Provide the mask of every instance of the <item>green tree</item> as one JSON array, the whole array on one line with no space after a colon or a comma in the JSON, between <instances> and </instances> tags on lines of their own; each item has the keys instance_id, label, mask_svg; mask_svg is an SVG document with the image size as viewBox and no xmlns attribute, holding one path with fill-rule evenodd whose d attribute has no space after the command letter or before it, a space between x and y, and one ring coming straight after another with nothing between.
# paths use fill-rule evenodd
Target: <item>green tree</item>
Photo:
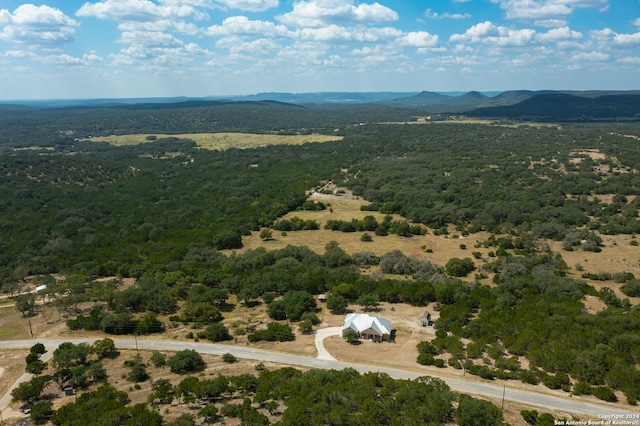
<instances>
[{"instance_id":1,"label":"green tree","mask_svg":"<svg viewBox=\"0 0 640 426\"><path fill-rule=\"evenodd\" d=\"M267 309L267 313L269 317L275 320L283 320L287 319L287 307L286 303L282 300L274 300L268 304Z\"/></svg>"},{"instance_id":2,"label":"green tree","mask_svg":"<svg viewBox=\"0 0 640 426\"><path fill-rule=\"evenodd\" d=\"M272 231L268 228L263 228L260 232L259 237L261 240L266 241L273 239Z\"/></svg>"},{"instance_id":3,"label":"green tree","mask_svg":"<svg viewBox=\"0 0 640 426\"><path fill-rule=\"evenodd\" d=\"M162 367L166 365L167 358L166 355L158 351L153 351L150 358L151 363L156 367Z\"/></svg>"},{"instance_id":4,"label":"green tree","mask_svg":"<svg viewBox=\"0 0 640 426\"><path fill-rule=\"evenodd\" d=\"M56 370L65 369L80 365L87 365L87 359L92 352L91 346L87 343L80 343L76 345L71 342L65 342L60 344L53 354L52 365Z\"/></svg>"},{"instance_id":5,"label":"green tree","mask_svg":"<svg viewBox=\"0 0 640 426\"><path fill-rule=\"evenodd\" d=\"M91 347L92 351L98 356L98 359L111 358L118 357L119 353L115 346L114 340L108 338L104 338L95 341Z\"/></svg>"},{"instance_id":6,"label":"green tree","mask_svg":"<svg viewBox=\"0 0 640 426\"><path fill-rule=\"evenodd\" d=\"M283 297L282 301L285 305L287 317L290 321L299 321L304 313L309 312L315 312L317 308L315 298L309 292L302 290L296 291L288 291Z\"/></svg>"},{"instance_id":7,"label":"green tree","mask_svg":"<svg viewBox=\"0 0 640 426\"><path fill-rule=\"evenodd\" d=\"M152 393L148 397L148 402L155 405L156 399L159 404L169 404L173 401L174 397L174 387L171 382L167 379L162 378L157 380L152 383Z\"/></svg>"},{"instance_id":8,"label":"green tree","mask_svg":"<svg viewBox=\"0 0 640 426\"><path fill-rule=\"evenodd\" d=\"M354 330L350 329L343 333L343 336L348 343L353 345L359 343L359 338L358 333Z\"/></svg>"},{"instance_id":9,"label":"green tree","mask_svg":"<svg viewBox=\"0 0 640 426\"><path fill-rule=\"evenodd\" d=\"M373 310L378 307L380 303L379 296L374 293L367 293L362 295L357 299L356 304L357 304L363 307L365 311L369 311Z\"/></svg>"},{"instance_id":10,"label":"green tree","mask_svg":"<svg viewBox=\"0 0 640 426\"><path fill-rule=\"evenodd\" d=\"M25 370L26 372L31 374L38 375L42 373L47 367L47 363L44 362L38 359L36 360L31 362L27 364Z\"/></svg>"},{"instance_id":11,"label":"green tree","mask_svg":"<svg viewBox=\"0 0 640 426\"><path fill-rule=\"evenodd\" d=\"M30 348L30 353L32 353L40 355L46 353L46 349L43 343L37 343Z\"/></svg>"},{"instance_id":12,"label":"green tree","mask_svg":"<svg viewBox=\"0 0 640 426\"><path fill-rule=\"evenodd\" d=\"M13 389L11 393L13 402L18 401L27 403L37 401L40 397L44 389L49 382L51 378L47 376L37 376L26 382L20 383L17 387Z\"/></svg>"},{"instance_id":13,"label":"green tree","mask_svg":"<svg viewBox=\"0 0 640 426\"><path fill-rule=\"evenodd\" d=\"M170 368L172 372L179 374L184 374L194 372L198 372L204 370L206 366L206 364L198 352L194 350L186 349L178 352L167 360L167 364Z\"/></svg>"},{"instance_id":14,"label":"green tree","mask_svg":"<svg viewBox=\"0 0 640 426\"><path fill-rule=\"evenodd\" d=\"M299 324L299 331L304 334L308 334L312 332L313 330L313 325L311 321L309 320L302 320Z\"/></svg>"},{"instance_id":15,"label":"green tree","mask_svg":"<svg viewBox=\"0 0 640 426\"><path fill-rule=\"evenodd\" d=\"M34 294L31 293L27 294L20 295L15 298L15 307L17 311L21 313L23 317L32 316L35 314L35 301L36 299Z\"/></svg>"},{"instance_id":16,"label":"green tree","mask_svg":"<svg viewBox=\"0 0 640 426\"><path fill-rule=\"evenodd\" d=\"M217 419L218 415L218 411L217 407L213 404L208 404L202 408L198 411L198 415L199 417L203 417L205 422L208 423L212 423Z\"/></svg>"},{"instance_id":17,"label":"green tree","mask_svg":"<svg viewBox=\"0 0 640 426\"><path fill-rule=\"evenodd\" d=\"M473 261L469 258L462 259L456 258L452 258L445 264L445 270L448 275L455 277L462 277L466 276L475 269Z\"/></svg>"},{"instance_id":18,"label":"green tree","mask_svg":"<svg viewBox=\"0 0 640 426\"><path fill-rule=\"evenodd\" d=\"M504 425L503 416L498 407L487 401L481 400L462 394L459 399L459 404L454 414L456 422L461 426L467 426Z\"/></svg>"},{"instance_id":19,"label":"green tree","mask_svg":"<svg viewBox=\"0 0 640 426\"><path fill-rule=\"evenodd\" d=\"M221 231L214 237L213 242L214 247L218 250L237 249L242 248L243 245L240 233L229 231Z\"/></svg>"},{"instance_id":20,"label":"green tree","mask_svg":"<svg viewBox=\"0 0 640 426\"><path fill-rule=\"evenodd\" d=\"M335 294L333 293L328 296L326 302L328 310L329 309L336 314L340 314L344 313L348 305L347 299L340 294Z\"/></svg>"},{"instance_id":21,"label":"green tree","mask_svg":"<svg viewBox=\"0 0 640 426\"><path fill-rule=\"evenodd\" d=\"M46 423L53 413L53 403L50 401L43 401L39 402L32 407L29 413L30 419L37 424L41 424Z\"/></svg>"}]
</instances>

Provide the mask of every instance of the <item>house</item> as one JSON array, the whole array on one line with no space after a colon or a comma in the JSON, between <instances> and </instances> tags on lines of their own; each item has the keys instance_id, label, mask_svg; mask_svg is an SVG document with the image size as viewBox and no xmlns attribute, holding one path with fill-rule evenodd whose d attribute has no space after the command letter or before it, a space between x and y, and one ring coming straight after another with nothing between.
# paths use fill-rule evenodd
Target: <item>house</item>
<instances>
[{"instance_id":1,"label":"house","mask_svg":"<svg viewBox=\"0 0 640 426\"><path fill-rule=\"evenodd\" d=\"M362 314L350 313L345 318L345 320L342 326L342 336L349 330L353 330L357 332L360 339L367 339L379 342L387 340L391 340L394 330L391 329L391 321L378 317L371 316L367 314Z\"/></svg>"},{"instance_id":2,"label":"house","mask_svg":"<svg viewBox=\"0 0 640 426\"><path fill-rule=\"evenodd\" d=\"M418 319L418 324L421 326L425 327L430 325L431 323L431 313L426 310L425 310Z\"/></svg>"}]
</instances>

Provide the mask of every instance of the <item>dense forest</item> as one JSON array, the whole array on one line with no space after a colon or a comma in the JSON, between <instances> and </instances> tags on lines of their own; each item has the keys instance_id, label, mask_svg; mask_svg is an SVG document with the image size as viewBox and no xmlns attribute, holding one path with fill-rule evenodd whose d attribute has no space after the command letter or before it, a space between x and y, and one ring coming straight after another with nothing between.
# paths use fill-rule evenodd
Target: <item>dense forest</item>
<instances>
[{"instance_id":1,"label":"dense forest","mask_svg":"<svg viewBox=\"0 0 640 426\"><path fill-rule=\"evenodd\" d=\"M566 275L568 267L557 253L551 252L545 240L561 241L565 250L601 251L603 234L637 234L640 230L639 129L631 125L616 124L543 126L441 122L411 125L412 111L382 107L305 108L271 103L241 104L178 109L89 109L62 111L9 110L0 112L3 133L0 148L0 281L5 292L15 294L29 274L49 287L42 300L70 316L69 327L119 334L162 332L158 314L194 326L195 336L214 341L230 339L229 329L220 325L231 293L247 305L265 302L273 321L266 330L254 330L253 341L291 339L291 329L277 320L316 323L312 294L329 293L328 306L339 312L350 302L370 306L380 301L421 306L437 301L441 306L437 338L420 346L420 364L435 364L437 355L449 354L448 365L488 379L513 379L613 401L613 391L622 391L631 405L640 397L640 310L606 289L600 290ZM228 256L219 251L242 247L242 236L268 228L291 230L294 224L279 220L285 213L319 206L308 202L304 192L330 181L371 202L362 209L407 218L327 223L335 231L367 230L383 238L389 233L400 235L488 232L492 237L478 243L493 250L473 280L471 260L453 259L443 266L393 251L378 257L366 251L348 254L336 243L327 244L324 254L293 245L281 250L258 249ZM239 150L206 151L187 139L167 138L139 145L118 147L75 139L80 136L106 134L216 131L221 130L297 133L312 131L343 134L343 141ZM380 377L350 377L351 372L302 374L283 371L299 380L335 381L337 387L373 379L381 392L398 397L415 385L392 382ZM640 296L640 280L624 271L596 278L619 283L628 297ZM447 412L410 412L406 416L428 416L436 424L455 417L447 389L442 389ZM582 302L587 295L601 299L608 308L597 314L586 313ZM37 310L33 295L16 298L16 306L26 317ZM360 408L354 405L341 424L356 424ZM120 291L120 278L136 277L136 285ZM77 312L79 303L93 302L91 311ZM362 267L379 267L380 274L362 274ZM526 357L530 365L523 369L514 355ZM107 285L95 279L114 276L119 277ZM380 411L402 411L402 407L376 407ZM265 393L265 400L290 397ZM52 272L68 278L55 282ZM318 424L334 421L318 416ZM409 392L431 392L424 387Z\"/></svg>"}]
</instances>

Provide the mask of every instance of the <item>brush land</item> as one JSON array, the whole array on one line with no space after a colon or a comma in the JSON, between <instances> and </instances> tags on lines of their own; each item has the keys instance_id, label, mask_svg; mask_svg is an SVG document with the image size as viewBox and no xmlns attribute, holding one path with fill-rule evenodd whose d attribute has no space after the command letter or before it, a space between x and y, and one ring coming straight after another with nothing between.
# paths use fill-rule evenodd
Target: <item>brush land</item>
<instances>
[{"instance_id":1,"label":"brush land","mask_svg":"<svg viewBox=\"0 0 640 426\"><path fill-rule=\"evenodd\" d=\"M336 338L327 338L326 347L339 359L393 365L437 375L503 381L507 385L608 404L634 413L640 393L640 264L637 235L640 231L639 129L633 124L498 125L472 120L425 126L390 124L416 121L425 111L386 107L308 109L283 105L226 105L195 108L90 112L35 112L18 117L6 116L0 162L2 251L0 273L4 298L0 300L1 339L134 335L156 339L216 341L315 356L313 329L340 325L346 312L370 312L392 320L397 342L378 345L380 352ZM264 394L236 389L214 403L215 415L198 417L196 410L166 406L166 422L177 420L180 409L202 422L213 418L232 424L257 413L272 422L290 417L296 406L271 393L269 409ZM518 425L535 416L524 407L510 407L500 417L491 407L463 399L450 405L441 422L460 421L469 409ZM109 381L136 401L146 402L162 372L151 369L153 380L126 384L118 367L107 362ZM83 393L99 387L87 369L67 377L55 367L43 373L70 387L84 377ZM3 386L20 373L20 354L2 353ZM22 132L30 120L56 124L36 127L30 140ZM429 309L434 324L425 328L417 325L418 314ZM357 405L342 419L346 425L363 413ZM566 417L568 413L540 413L540 422ZM225 405L243 402L250 399L245 413ZM256 373L251 365L240 363L237 374ZM317 303L318 294L328 294L327 304ZM143 412L123 411L129 419ZM317 412L332 413L325 404ZM326 377L340 384L344 377ZM320 416L319 424L334 421Z\"/></svg>"}]
</instances>

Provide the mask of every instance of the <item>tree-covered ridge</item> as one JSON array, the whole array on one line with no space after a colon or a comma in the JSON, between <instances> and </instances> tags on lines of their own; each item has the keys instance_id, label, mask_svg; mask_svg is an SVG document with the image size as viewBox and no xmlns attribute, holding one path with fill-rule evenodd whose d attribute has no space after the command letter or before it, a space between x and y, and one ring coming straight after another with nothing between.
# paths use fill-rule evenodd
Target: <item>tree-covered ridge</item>
<instances>
[{"instance_id":1,"label":"tree-covered ridge","mask_svg":"<svg viewBox=\"0 0 640 426\"><path fill-rule=\"evenodd\" d=\"M211 106L183 108L160 109L158 104L128 106L117 108L92 108L44 110L25 109L21 107L0 110L0 148L39 146L48 147L73 145L74 139L87 137L146 133L153 134L170 134L224 132L292 134L303 133L317 133L334 134L335 130L361 123L392 121L407 121L417 114L415 110L370 104L352 106L314 107L302 107L284 103L264 102L234 102Z\"/></svg>"}]
</instances>

